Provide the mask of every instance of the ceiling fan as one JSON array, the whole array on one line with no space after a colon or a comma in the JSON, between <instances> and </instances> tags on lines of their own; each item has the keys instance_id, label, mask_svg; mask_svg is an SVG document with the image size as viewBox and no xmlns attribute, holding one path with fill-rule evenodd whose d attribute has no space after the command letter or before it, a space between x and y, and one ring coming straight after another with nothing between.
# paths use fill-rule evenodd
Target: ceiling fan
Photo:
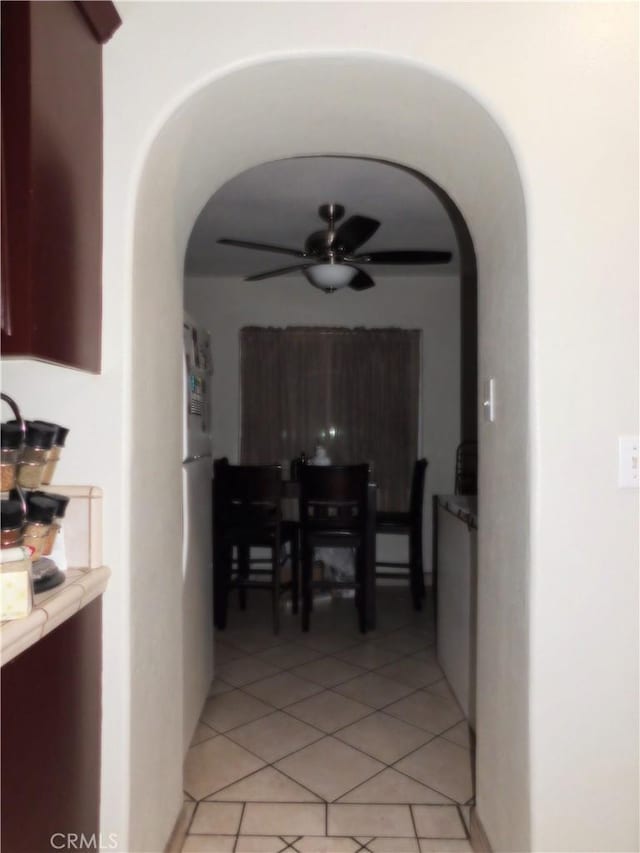
<instances>
[{"instance_id":1,"label":"ceiling fan","mask_svg":"<svg viewBox=\"0 0 640 853\"><path fill-rule=\"evenodd\" d=\"M312 233L306 240L303 250L228 238L217 239L219 244L284 254L300 259L300 263L245 277L245 281L258 281L301 270L311 284L329 294L345 286L358 291L373 287L375 283L368 273L361 269L359 265L372 264L409 265L442 264L451 261L452 253L448 251L426 250L393 250L358 253L359 248L372 237L380 226L380 222L372 218L359 215L352 215L336 228L336 223L344 216L345 208L339 204L322 204L317 212L328 227Z\"/></svg>"}]
</instances>

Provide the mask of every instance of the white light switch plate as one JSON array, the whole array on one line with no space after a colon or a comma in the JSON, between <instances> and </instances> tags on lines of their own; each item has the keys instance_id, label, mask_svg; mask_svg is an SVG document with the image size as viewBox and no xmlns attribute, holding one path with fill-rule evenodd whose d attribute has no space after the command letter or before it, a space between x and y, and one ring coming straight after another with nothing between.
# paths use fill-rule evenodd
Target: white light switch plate
<instances>
[{"instance_id":1,"label":"white light switch plate","mask_svg":"<svg viewBox=\"0 0 640 853\"><path fill-rule=\"evenodd\" d=\"M640 440L638 436L619 436L619 443L618 472L618 486L621 488L639 488L640 484L639 455Z\"/></svg>"},{"instance_id":2,"label":"white light switch plate","mask_svg":"<svg viewBox=\"0 0 640 853\"><path fill-rule=\"evenodd\" d=\"M483 381L483 399L482 403L483 409L483 418L485 422L495 422L495 378L491 378Z\"/></svg>"}]
</instances>

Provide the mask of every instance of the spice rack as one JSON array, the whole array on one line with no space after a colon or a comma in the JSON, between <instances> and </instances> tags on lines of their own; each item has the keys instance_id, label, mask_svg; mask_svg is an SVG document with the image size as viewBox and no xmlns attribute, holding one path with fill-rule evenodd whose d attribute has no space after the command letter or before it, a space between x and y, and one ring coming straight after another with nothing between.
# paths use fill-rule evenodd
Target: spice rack
<instances>
[{"instance_id":1,"label":"spice rack","mask_svg":"<svg viewBox=\"0 0 640 853\"><path fill-rule=\"evenodd\" d=\"M14 413L15 424L3 425L3 431L10 426L18 426L9 435L11 447L2 447L2 482L3 492L8 485L9 499L6 506L19 515L16 502L20 504L24 521L22 528L8 533L19 533L16 543L5 543L3 530L3 548L10 544L15 544L27 556L34 593L41 592L64 583L65 575L50 557L60 526L58 516L63 516L68 499L60 496L47 496L38 493L39 486L50 482L68 431L56 425L30 421L29 432L16 401L2 392L1 397ZM62 441L58 441L59 430L63 433ZM42 440L33 440L33 436L39 436ZM6 439L3 433L3 446ZM19 434L19 446L16 440Z\"/></svg>"},{"instance_id":2,"label":"spice rack","mask_svg":"<svg viewBox=\"0 0 640 853\"><path fill-rule=\"evenodd\" d=\"M26 436L26 423L22 417L18 406L12 398L4 393L0 393L1 399L9 405L19 426L22 437L23 444ZM21 503L23 511L26 515L26 499L22 488L18 483L16 477L15 480L11 485L10 491L15 491ZM3 491L6 484L6 478L3 471L2 483Z\"/></svg>"}]
</instances>

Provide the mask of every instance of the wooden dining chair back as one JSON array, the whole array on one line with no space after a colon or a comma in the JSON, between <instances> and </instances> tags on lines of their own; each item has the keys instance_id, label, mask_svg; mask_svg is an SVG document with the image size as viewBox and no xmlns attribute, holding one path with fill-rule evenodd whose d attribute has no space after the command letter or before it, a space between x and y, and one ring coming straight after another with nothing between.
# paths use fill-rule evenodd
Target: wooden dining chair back
<instances>
[{"instance_id":1,"label":"wooden dining chair back","mask_svg":"<svg viewBox=\"0 0 640 853\"><path fill-rule=\"evenodd\" d=\"M380 534L397 535L406 535L408 539L409 559L405 561L380 560L376 562L376 577L389 579L408 578L414 609L420 610L425 592L422 555L423 547L423 514L424 488L428 463L425 457L414 462L408 511L379 511L376 516L376 532ZM396 571L379 571L378 569L393 569Z\"/></svg>"},{"instance_id":2,"label":"wooden dining chair back","mask_svg":"<svg viewBox=\"0 0 640 853\"><path fill-rule=\"evenodd\" d=\"M460 443L457 448L456 452L455 481L454 492L458 495L477 495L478 457L478 445L477 441L468 440Z\"/></svg>"},{"instance_id":3,"label":"wooden dining chair back","mask_svg":"<svg viewBox=\"0 0 640 853\"><path fill-rule=\"evenodd\" d=\"M302 630L308 630L314 588L347 587L355 588L356 605L358 610L360 630L365 631L367 626L366 597L367 593L366 574L368 564L367 555L367 509L369 468L367 464L344 466L303 466L300 475L300 525L302 545ZM355 576L353 581L341 581L327 578L313 579L314 547L337 548L351 547L355 549Z\"/></svg>"},{"instance_id":4,"label":"wooden dining chair back","mask_svg":"<svg viewBox=\"0 0 640 853\"><path fill-rule=\"evenodd\" d=\"M280 466L235 465L221 464L216 469L216 524L215 539L218 543L216 554L219 565L216 574L216 625L222 628L226 625L228 596L231 589L239 589L240 608L245 610L248 589L269 589L272 594L273 621L275 633L279 630L280 594L290 588L292 597L292 608L296 613L298 598L298 542L297 529L282 522L281 504L282 496L282 470ZM282 579L282 570L287 558L282 547L288 543L291 547L291 579L285 583ZM251 548L265 548L271 551L270 559L251 559Z\"/></svg>"}]
</instances>

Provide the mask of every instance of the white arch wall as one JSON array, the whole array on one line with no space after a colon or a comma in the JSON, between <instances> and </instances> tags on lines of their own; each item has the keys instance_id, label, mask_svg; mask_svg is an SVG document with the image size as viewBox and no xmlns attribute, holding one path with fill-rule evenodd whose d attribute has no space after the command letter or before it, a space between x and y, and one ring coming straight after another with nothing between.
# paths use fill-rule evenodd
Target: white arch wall
<instances>
[{"instance_id":1,"label":"white arch wall","mask_svg":"<svg viewBox=\"0 0 640 853\"><path fill-rule=\"evenodd\" d=\"M337 153L384 157L428 173L460 204L474 233L481 271L484 257L494 257L496 268L480 313L484 369L499 379L505 416L494 428L495 440L486 440L483 515L492 534L482 538L482 590L490 600L501 593L519 616L513 625L493 613L483 623L479 710L482 739L478 765L479 789L482 795L485 764L510 793L505 831L512 847L528 844L527 603L528 588L527 347L526 253L523 203L513 158L497 126L467 94L419 68L378 59L345 56L336 58L291 59L245 68L218 80L191 98L167 124L146 165L138 206L138 221L142 234L134 255L134 340L140 337L152 314L159 345L134 350L134 375L140 376L140 391L134 393L134 423L143 440L134 442L134 487L143 491L156 472L158 455L148 445L151 420L160 417L166 430L159 443L179 448L179 386L164 387L165 377L174 373L179 358L181 281L176 269L176 256L182 258L193 221L212 192L234 174L261 162L297 154ZM150 575L162 564L171 565L172 518L176 519L179 494L168 492L161 508L156 501L153 512L163 511L166 537L158 537ZM490 309L490 292L496 300L509 301L509 331L505 336ZM134 650L148 646L150 654L161 637L152 638L147 627L133 625ZM144 511L137 490L132 496L137 530L152 514ZM133 611L139 614L147 596L145 580L132 596ZM145 537L133 542L136 567L150 550ZM488 214L483 200L490 192L500 196L500 207ZM180 578L177 574L166 588L167 603L176 600ZM299 98L306 94L313 103L312 115L300 116ZM146 705L151 698L147 688L139 692L134 682L134 704ZM497 732L512 745L508 755L501 759ZM471 137L481 160L464 157ZM502 643L511 649L507 659L495 666ZM132 745L144 746L143 732L133 729ZM136 365L156 364L156 380ZM149 737L149 714L139 715ZM336 100L335 92L350 92L349 99ZM147 211L159 212L150 227ZM493 807L493 797L483 804L486 812ZM169 490L175 470L162 486ZM503 359L503 346L509 349L509 360ZM514 480L520 485L515 491L507 486ZM494 350L487 342L501 343ZM163 689L174 689L169 680Z\"/></svg>"},{"instance_id":2,"label":"white arch wall","mask_svg":"<svg viewBox=\"0 0 640 853\"><path fill-rule=\"evenodd\" d=\"M637 555L634 496L615 488L615 436L637 430L637 10L628 4L372 3L336 4L156 3L119 3L125 24L105 49L104 375L96 377L24 361L3 364L3 385L31 410L73 425L74 437L60 468L60 479L105 485L105 557L115 571L105 602L105 684L102 823L104 831L119 831L122 850L160 849L179 806L179 773L166 763L180 752L175 686L181 683L170 595L179 596L171 565L178 552L172 545L160 565L152 565L158 550L139 547L129 562L127 542L130 435L127 417L131 389L143 394L148 377L131 375L131 310L134 293L149 291L149 314L138 350L171 375L173 368L161 359L168 324L160 314L177 307L172 288L179 279L182 249L199 188L185 185L189 195L178 204L172 190L180 158L168 141L164 172L156 176L156 195L145 209L137 239L149 238L149 256L132 281L131 244L140 170L150 143L170 113L189 93L229 65L293 51L374 50L429 66L476 95L504 129L517 156L525 189L529 235L529 270L533 515L531 600L532 672L531 850L637 849L637 703ZM493 279L518 265L519 244L505 244L497 227L500 174L493 175L488 194L475 180L472 164L488 176L485 145L465 127L446 140L430 115L447 107L422 97L419 111L426 125L425 139L406 138L403 120L416 121L401 87L388 112L377 110L376 128L395 123L396 157L422 168L417 146L460 152L461 168L472 173L463 206L481 254L481 286L488 297ZM516 700L513 721L511 704L497 700L499 714L479 751L488 788L480 797L480 814L496 848L513 849L528 836L521 788L512 788L509 763L521 765L517 731L523 720L523 672L511 684ZM498 611L495 663L489 654L482 667L506 673L516 656L504 638L521 631L520 612L501 594L484 600ZM281 92L302 121L314 118L313 99L291 78ZM491 360L513 325L501 301L481 306L481 323L493 305L496 326ZM160 459L174 452L176 424L172 425L147 448ZM169 490L172 478L150 466L147 506L155 507L155 484ZM332 93L338 109L359 101L361 81ZM243 157L223 138L216 161L243 169ZM210 121L234 126L245 105L236 101ZM152 541L151 522L136 516L131 530L141 545ZM245 131L261 145L263 129L260 119ZM162 221L162 202L170 206L177 230ZM163 414L156 395L149 394L150 416ZM500 544L497 561L507 572L508 550ZM523 500L515 474L510 491L498 490ZM171 512L159 497L160 523ZM507 254L504 263L491 251L494 243ZM499 386L500 418L507 412ZM129 612L129 588L138 608ZM527 769L518 765L514 776L521 780ZM129 722L135 735L129 755ZM514 329L517 352L523 337Z\"/></svg>"},{"instance_id":3,"label":"white arch wall","mask_svg":"<svg viewBox=\"0 0 640 853\"><path fill-rule=\"evenodd\" d=\"M223 179L262 160L299 153L351 153L386 157L430 174L462 208L477 247L480 278L481 375L497 376L500 413L495 429L483 430L483 508L480 659L479 813L496 849L625 849L637 839L633 757L637 710L627 690L633 681L633 654L613 669L608 658L632 647L638 621L629 602L636 600L632 497L615 491L612 454L616 432L630 429L634 418L634 285L636 253L633 196L626 191L637 139L633 105L619 102L614 93L636 91L634 10L611 4L602 8L510 6L342 6L339 33L330 8L215 5L185 12L154 7L155 62L145 75L145 94L155 74L166 103L229 62L252 61L268 53L371 48L430 65L478 95L505 130L518 156L530 213L531 339L524 295L524 223L515 168L499 131L464 94L412 70L337 62L333 81L317 70L273 67L228 79L190 103L174 131L180 140L162 139L181 189L174 229L164 232L181 253L196 212ZM530 613L534 674L527 698L527 462L533 457L533 581ZM629 396L611 395L606 408L595 408L588 384L573 381L585 362L596 380L615 368ZM601 299L604 265L610 263L607 237L618 245L617 305ZM584 718L584 708L598 703L594 674L605 679L618 709ZM571 507L553 505L570 477L585 500ZM585 182L608 211L623 209L620 219L584 209ZM604 547L619 568L617 583L603 583L601 557ZM531 355L536 402L528 422L526 364ZM149 171L151 190L143 209L156 208L155 189L164 167ZM569 761L558 761L558 741L570 736L576 746ZM585 749L594 726L607 749ZM596 360L585 320L602 343ZM569 389L580 418L573 418L565 403ZM572 559L579 538L587 539L580 560ZM573 619L577 588L583 604L579 619ZM588 625L595 620L600 627L598 648ZM618 778L623 790L612 792L605 779ZM620 309L632 307L626 323L620 325ZM588 472L578 465L586 453L592 464ZM604 245L592 240L601 227ZM608 820L596 815L604 802ZM136 122L140 104L126 119ZM627 531L614 542L610 531ZM133 764L146 760L143 747Z\"/></svg>"}]
</instances>

